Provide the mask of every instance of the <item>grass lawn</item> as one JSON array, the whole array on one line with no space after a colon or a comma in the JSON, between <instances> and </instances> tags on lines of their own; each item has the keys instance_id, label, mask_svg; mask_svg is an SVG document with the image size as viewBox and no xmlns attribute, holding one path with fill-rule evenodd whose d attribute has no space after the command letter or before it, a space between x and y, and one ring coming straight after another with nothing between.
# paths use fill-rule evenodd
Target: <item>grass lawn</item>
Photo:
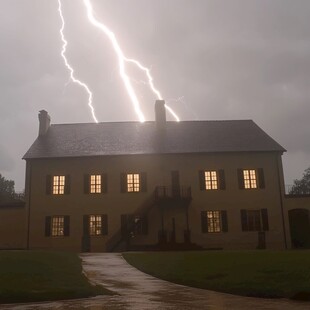
<instances>
[{"instance_id":1,"label":"grass lawn","mask_svg":"<svg viewBox=\"0 0 310 310\"><path fill-rule=\"evenodd\" d=\"M0 251L0 303L40 301L66 299L79 298L93 296L110 292L99 286L92 286L87 279L82 273L81 261L77 254L60 252L22 251Z\"/></svg>"},{"instance_id":2,"label":"grass lawn","mask_svg":"<svg viewBox=\"0 0 310 310\"><path fill-rule=\"evenodd\" d=\"M310 300L310 251L206 251L199 252L158 252L136 253L124 253L123 256L129 263L140 270L156 277L176 283L194 287L246 296L267 297L281 297L305 300Z\"/></svg>"}]
</instances>

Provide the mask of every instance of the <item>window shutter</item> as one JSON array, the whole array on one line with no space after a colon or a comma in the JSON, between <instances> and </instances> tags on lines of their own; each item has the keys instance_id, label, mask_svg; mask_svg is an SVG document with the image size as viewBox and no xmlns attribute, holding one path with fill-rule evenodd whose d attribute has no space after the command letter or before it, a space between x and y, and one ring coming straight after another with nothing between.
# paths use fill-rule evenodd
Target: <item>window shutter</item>
<instances>
[{"instance_id":1,"label":"window shutter","mask_svg":"<svg viewBox=\"0 0 310 310\"><path fill-rule=\"evenodd\" d=\"M247 215L247 211L243 209L241 211L241 223L242 231L248 231Z\"/></svg>"},{"instance_id":2,"label":"window shutter","mask_svg":"<svg viewBox=\"0 0 310 310\"><path fill-rule=\"evenodd\" d=\"M89 194L90 192L90 178L89 174L84 174L84 192L85 194Z\"/></svg>"},{"instance_id":3,"label":"window shutter","mask_svg":"<svg viewBox=\"0 0 310 310\"><path fill-rule=\"evenodd\" d=\"M70 190L71 184L70 175L66 175L65 178L65 182L64 193L66 194L70 194Z\"/></svg>"},{"instance_id":4,"label":"window shutter","mask_svg":"<svg viewBox=\"0 0 310 310\"><path fill-rule=\"evenodd\" d=\"M264 187L265 189L265 184L264 173L263 168L260 168L256 171L258 171L258 176L259 188L263 189Z\"/></svg>"},{"instance_id":5,"label":"window shutter","mask_svg":"<svg viewBox=\"0 0 310 310\"><path fill-rule=\"evenodd\" d=\"M126 193L127 191L127 175L125 173L121 173L120 178L120 183L121 193Z\"/></svg>"},{"instance_id":6,"label":"window shutter","mask_svg":"<svg viewBox=\"0 0 310 310\"><path fill-rule=\"evenodd\" d=\"M141 226L142 224L142 233L143 235L147 235L148 233L148 218L145 214L141 219L142 221Z\"/></svg>"},{"instance_id":7,"label":"window shutter","mask_svg":"<svg viewBox=\"0 0 310 310\"><path fill-rule=\"evenodd\" d=\"M108 233L108 218L107 214L105 214L101 216L101 223L102 221L101 231L102 235L107 235Z\"/></svg>"},{"instance_id":8,"label":"window shutter","mask_svg":"<svg viewBox=\"0 0 310 310\"><path fill-rule=\"evenodd\" d=\"M85 236L89 236L90 232L89 229L90 231L89 226L90 226L89 219L89 215L84 215L83 218L83 235Z\"/></svg>"},{"instance_id":9,"label":"window shutter","mask_svg":"<svg viewBox=\"0 0 310 310\"><path fill-rule=\"evenodd\" d=\"M263 231L268 231L269 229L268 214L268 213L267 209L261 209L262 223Z\"/></svg>"},{"instance_id":10,"label":"window shutter","mask_svg":"<svg viewBox=\"0 0 310 310\"><path fill-rule=\"evenodd\" d=\"M64 216L64 236L69 236L70 232L70 217L68 216Z\"/></svg>"},{"instance_id":11,"label":"window shutter","mask_svg":"<svg viewBox=\"0 0 310 310\"><path fill-rule=\"evenodd\" d=\"M51 216L46 216L45 219L45 235L46 237L51 236Z\"/></svg>"},{"instance_id":12,"label":"window shutter","mask_svg":"<svg viewBox=\"0 0 310 310\"><path fill-rule=\"evenodd\" d=\"M206 213L205 211L201 211L201 225L202 233L207 233L208 231L208 223Z\"/></svg>"},{"instance_id":13,"label":"window shutter","mask_svg":"<svg viewBox=\"0 0 310 310\"><path fill-rule=\"evenodd\" d=\"M107 175L108 174L105 173L101 174L101 193L107 193L108 188L108 184L107 181L108 183Z\"/></svg>"},{"instance_id":14,"label":"window shutter","mask_svg":"<svg viewBox=\"0 0 310 310\"><path fill-rule=\"evenodd\" d=\"M201 170L199 172L199 180L200 190L206 190L205 179L205 171Z\"/></svg>"},{"instance_id":15,"label":"window shutter","mask_svg":"<svg viewBox=\"0 0 310 310\"><path fill-rule=\"evenodd\" d=\"M122 214L121 217L121 230L122 236L127 236L127 214Z\"/></svg>"},{"instance_id":16,"label":"window shutter","mask_svg":"<svg viewBox=\"0 0 310 310\"><path fill-rule=\"evenodd\" d=\"M237 168L238 179L239 189L243 189L245 188L244 181L243 169L239 168L238 170Z\"/></svg>"},{"instance_id":17,"label":"window shutter","mask_svg":"<svg viewBox=\"0 0 310 310\"><path fill-rule=\"evenodd\" d=\"M49 195L51 194L52 188L52 177L51 175L47 175L46 178L46 194Z\"/></svg>"},{"instance_id":18,"label":"window shutter","mask_svg":"<svg viewBox=\"0 0 310 310\"><path fill-rule=\"evenodd\" d=\"M220 190L224 190L226 189L225 174L223 169L221 169L218 171L219 177L219 188Z\"/></svg>"},{"instance_id":19,"label":"window shutter","mask_svg":"<svg viewBox=\"0 0 310 310\"><path fill-rule=\"evenodd\" d=\"M223 232L228 232L228 225L227 212L226 210L222 210L221 213L222 229Z\"/></svg>"},{"instance_id":20,"label":"window shutter","mask_svg":"<svg viewBox=\"0 0 310 310\"><path fill-rule=\"evenodd\" d=\"M141 190L141 192L147 192L147 176L146 172L141 172L143 173L140 173Z\"/></svg>"}]
</instances>

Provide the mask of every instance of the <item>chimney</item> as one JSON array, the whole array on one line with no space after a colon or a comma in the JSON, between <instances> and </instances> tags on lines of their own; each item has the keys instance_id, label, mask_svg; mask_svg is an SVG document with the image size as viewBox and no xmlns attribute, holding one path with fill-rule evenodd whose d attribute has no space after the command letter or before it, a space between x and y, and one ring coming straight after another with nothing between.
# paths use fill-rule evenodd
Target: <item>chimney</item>
<instances>
[{"instance_id":1,"label":"chimney","mask_svg":"<svg viewBox=\"0 0 310 310\"><path fill-rule=\"evenodd\" d=\"M165 101L163 100L156 100L155 105L155 117L156 125L158 129L165 129L166 127L166 118Z\"/></svg>"},{"instance_id":2,"label":"chimney","mask_svg":"<svg viewBox=\"0 0 310 310\"><path fill-rule=\"evenodd\" d=\"M38 114L39 120L39 136L44 136L47 132L50 126L51 119L47 111L43 110L39 111L39 116Z\"/></svg>"}]
</instances>

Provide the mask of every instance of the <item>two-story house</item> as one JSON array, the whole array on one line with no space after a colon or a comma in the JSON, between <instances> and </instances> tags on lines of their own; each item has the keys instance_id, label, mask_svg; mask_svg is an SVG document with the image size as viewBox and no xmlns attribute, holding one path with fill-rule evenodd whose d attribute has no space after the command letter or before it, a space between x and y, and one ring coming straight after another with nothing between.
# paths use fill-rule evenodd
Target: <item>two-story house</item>
<instances>
[{"instance_id":1,"label":"two-story house","mask_svg":"<svg viewBox=\"0 0 310 310\"><path fill-rule=\"evenodd\" d=\"M164 101L155 101L155 121L64 124L50 124L50 117L46 111L39 111L39 135L24 157L26 165L27 246L31 249L65 249L75 251L114 251L126 248L176 248L181 245L190 247L196 245L204 248L243 249L268 248L277 249L285 248L288 236L283 206L284 189L281 156L285 150L251 120L211 121L192 121L170 122L166 121Z\"/></svg>"}]
</instances>

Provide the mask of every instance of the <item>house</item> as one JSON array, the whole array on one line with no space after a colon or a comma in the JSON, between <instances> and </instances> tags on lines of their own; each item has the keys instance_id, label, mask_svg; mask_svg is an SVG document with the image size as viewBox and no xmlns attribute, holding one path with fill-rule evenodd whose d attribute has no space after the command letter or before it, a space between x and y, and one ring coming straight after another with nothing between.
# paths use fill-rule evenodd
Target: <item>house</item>
<instances>
[{"instance_id":1,"label":"house","mask_svg":"<svg viewBox=\"0 0 310 310\"><path fill-rule=\"evenodd\" d=\"M155 108L156 121L146 122L126 122L70 124L50 124L50 117L46 111L39 111L39 135L24 157L26 164L27 249L64 249L74 251L114 251L128 249L176 248L181 245L209 249L254 249L258 248L279 249L290 247L289 220L285 209L284 182L281 155L286 151L251 120L166 122L164 101L156 101Z\"/></svg>"}]
</instances>

